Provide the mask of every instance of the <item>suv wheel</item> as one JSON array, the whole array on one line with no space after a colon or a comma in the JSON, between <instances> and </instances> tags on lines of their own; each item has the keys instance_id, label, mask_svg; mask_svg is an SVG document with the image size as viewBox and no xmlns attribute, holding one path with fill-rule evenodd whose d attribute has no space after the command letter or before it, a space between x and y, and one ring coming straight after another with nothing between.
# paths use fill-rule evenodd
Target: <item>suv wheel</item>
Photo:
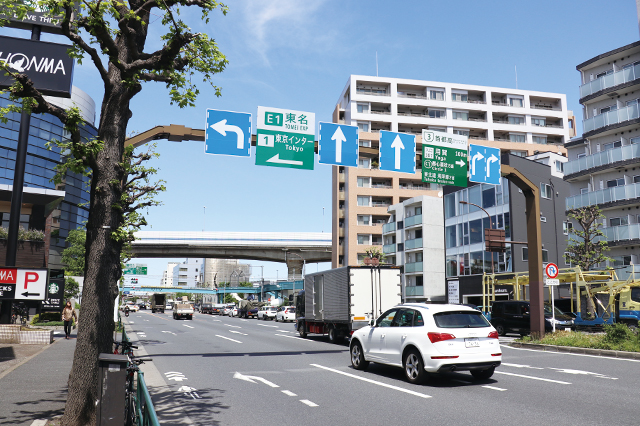
<instances>
[{"instance_id":1,"label":"suv wheel","mask_svg":"<svg viewBox=\"0 0 640 426\"><path fill-rule=\"evenodd\" d=\"M424 382L426 374L421 356L416 349L410 349L405 356L403 365L404 367L406 377L409 382L413 384L421 384Z\"/></svg>"},{"instance_id":2,"label":"suv wheel","mask_svg":"<svg viewBox=\"0 0 640 426\"><path fill-rule=\"evenodd\" d=\"M359 370L366 370L369 364L369 362L365 360L361 344L356 340L351 346L350 355L351 353L351 362L354 369Z\"/></svg>"}]
</instances>

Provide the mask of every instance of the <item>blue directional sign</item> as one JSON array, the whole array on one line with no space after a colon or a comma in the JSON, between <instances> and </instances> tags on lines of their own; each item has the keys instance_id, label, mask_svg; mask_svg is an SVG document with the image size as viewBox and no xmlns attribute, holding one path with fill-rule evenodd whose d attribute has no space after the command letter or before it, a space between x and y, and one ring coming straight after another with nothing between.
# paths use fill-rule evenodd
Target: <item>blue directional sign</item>
<instances>
[{"instance_id":1,"label":"blue directional sign","mask_svg":"<svg viewBox=\"0 0 640 426\"><path fill-rule=\"evenodd\" d=\"M415 174L416 164L416 148L415 135L385 131L380 131L380 170L394 171L399 172Z\"/></svg>"},{"instance_id":2,"label":"blue directional sign","mask_svg":"<svg viewBox=\"0 0 640 426\"><path fill-rule=\"evenodd\" d=\"M207 109L206 115L205 136L205 153L249 157L251 145L251 114L210 109Z\"/></svg>"},{"instance_id":3,"label":"blue directional sign","mask_svg":"<svg viewBox=\"0 0 640 426\"><path fill-rule=\"evenodd\" d=\"M499 148L495 148L470 144L469 147L469 166L470 174L469 181L471 182L484 183L496 185L500 184L501 173L500 150Z\"/></svg>"},{"instance_id":4,"label":"blue directional sign","mask_svg":"<svg viewBox=\"0 0 640 426\"><path fill-rule=\"evenodd\" d=\"M319 122L319 140L318 145L319 163L356 167L358 166L358 126L341 125L325 122Z\"/></svg>"}]
</instances>

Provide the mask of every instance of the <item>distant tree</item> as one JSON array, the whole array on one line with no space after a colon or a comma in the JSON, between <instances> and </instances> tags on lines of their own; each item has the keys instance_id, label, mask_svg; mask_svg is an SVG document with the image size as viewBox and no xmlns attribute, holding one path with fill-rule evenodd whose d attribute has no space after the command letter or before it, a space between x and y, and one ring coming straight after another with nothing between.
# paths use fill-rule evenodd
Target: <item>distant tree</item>
<instances>
[{"instance_id":1,"label":"distant tree","mask_svg":"<svg viewBox=\"0 0 640 426\"><path fill-rule=\"evenodd\" d=\"M79 284L76 280L71 277L65 277L64 300L75 299L79 296Z\"/></svg>"},{"instance_id":2,"label":"distant tree","mask_svg":"<svg viewBox=\"0 0 640 426\"><path fill-rule=\"evenodd\" d=\"M579 228L575 226L570 229L567 248L565 255L566 262L579 267L583 270L588 271L594 266L611 259L604 254L609 250L608 244L601 228L603 224L599 221L605 217L597 206L588 206L575 209L570 209L567 213L567 217L578 223Z\"/></svg>"},{"instance_id":3,"label":"distant tree","mask_svg":"<svg viewBox=\"0 0 640 426\"><path fill-rule=\"evenodd\" d=\"M70 231L66 239L67 248L63 250L61 258L63 264L65 264L65 275L78 276L84 276L85 268L85 256L86 232L83 228Z\"/></svg>"},{"instance_id":4,"label":"distant tree","mask_svg":"<svg viewBox=\"0 0 640 426\"><path fill-rule=\"evenodd\" d=\"M226 294L224 298L224 302L222 303L236 303L238 302L237 299L230 294Z\"/></svg>"}]
</instances>

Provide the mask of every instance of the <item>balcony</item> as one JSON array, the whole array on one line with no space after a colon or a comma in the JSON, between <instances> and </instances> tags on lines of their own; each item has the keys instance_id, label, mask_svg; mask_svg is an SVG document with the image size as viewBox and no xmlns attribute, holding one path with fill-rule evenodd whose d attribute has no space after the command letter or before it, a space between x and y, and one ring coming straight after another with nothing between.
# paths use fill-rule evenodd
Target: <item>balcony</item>
<instances>
[{"instance_id":1,"label":"balcony","mask_svg":"<svg viewBox=\"0 0 640 426\"><path fill-rule=\"evenodd\" d=\"M382 230L383 234L392 232L396 231L396 222L390 222L392 223L387 223L383 225Z\"/></svg>"},{"instance_id":2,"label":"balcony","mask_svg":"<svg viewBox=\"0 0 640 426\"><path fill-rule=\"evenodd\" d=\"M567 178L570 175L578 173L595 168L608 168L607 166L613 166L618 163L631 160L640 159L640 144L631 144L591 155L580 158L576 160L569 161L564 164L564 173Z\"/></svg>"},{"instance_id":3,"label":"balcony","mask_svg":"<svg viewBox=\"0 0 640 426\"><path fill-rule=\"evenodd\" d=\"M415 238L417 239L406 240L405 243L405 251L413 249L423 248L423 242L422 238Z\"/></svg>"},{"instance_id":4,"label":"balcony","mask_svg":"<svg viewBox=\"0 0 640 426\"><path fill-rule=\"evenodd\" d=\"M600 205L640 199L640 183L633 184L627 185L589 192L588 193L566 198L566 210L574 208L579 208L592 205Z\"/></svg>"},{"instance_id":5,"label":"balcony","mask_svg":"<svg viewBox=\"0 0 640 426\"><path fill-rule=\"evenodd\" d=\"M371 206L374 207L388 207L392 204L390 202L382 201L372 201Z\"/></svg>"},{"instance_id":6,"label":"balcony","mask_svg":"<svg viewBox=\"0 0 640 426\"><path fill-rule=\"evenodd\" d=\"M636 119L640 117L638 106L638 104L625 107L612 111L606 112L585 120L583 120L583 130L584 134L610 125L613 125Z\"/></svg>"},{"instance_id":7,"label":"balcony","mask_svg":"<svg viewBox=\"0 0 640 426\"><path fill-rule=\"evenodd\" d=\"M356 90L356 94L370 95L377 96L389 96L387 89L381 88L357 88Z\"/></svg>"},{"instance_id":8,"label":"balcony","mask_svg":"<svg viewBox=\"0 0 640 426\"><path fill-rule=\"evenodd\" d=\"M580 97L583 98L603 90L617 86L640 78L640 65L636 65L636 66L621 70L608 75L606 75L590 82L580 86Z\"/></svg>"},{"instance_id":9,"label":"balcony","mask_svg":"<svg viewBox=\"0 0 640 426\"><path fill-rule=\"evenodd\" d=\"M606 228L603 231L606 238L610 245L623 245L625 241L633 241L640 240L640 224L631 224L629 225L624 225ZM621 242L617 244L610 244L612 243Z\"/></svg>"},{"instance_id":10,"label":"balcony","mask_svg":"<svg viewBox=\"0 0 640 426\"><path fill-rule=\"evenodd\" d=\"M406 263L405 266L405 273L412 273L423 272L423 262L415 262L413 263Z\"/></svg>"},{"instance_id":11,"label":"balcony","mask_svg":"<svg viewBox=\"0 0 640 426\"><path fill-rule=\"evenodd\" d=\"M422 93L414 93L410 92L398 91L397 94L398 97L403 98L423 99L427 99L426 95Z\"/></svg>"},{"instance_id":12,"label":"balcony","mask_svg":"<svg viewBox=\"0 0 640 426\"><path fill-rule=\"evenodd\" d=\"M383 252L384 254L388 254L395 253L396 251L396 244L390 244L386 245L383 245Z\"/></svg>"},{"instance_id":13,"label":"balcony","mask_svg":"<svg viewBox=\"0 0 640 426\"><path fill-rule=\"evenodd\" d=\"M409 286L405 287L405 296L408 297L420 297L424 296L424 287L422 286Z\"/></svg>"},{"instance_id":14,"label":"balcony","mask_svg":"<svg viewBox=\"0 0 640 426\"><path fill-rule=\"evenodd\" d=\"M423 223L422 220L422 216L421 214L419 215L415 215L405 219L405 228L412 227L410 226L420 225Z\"/></svg>"}]
</instances>

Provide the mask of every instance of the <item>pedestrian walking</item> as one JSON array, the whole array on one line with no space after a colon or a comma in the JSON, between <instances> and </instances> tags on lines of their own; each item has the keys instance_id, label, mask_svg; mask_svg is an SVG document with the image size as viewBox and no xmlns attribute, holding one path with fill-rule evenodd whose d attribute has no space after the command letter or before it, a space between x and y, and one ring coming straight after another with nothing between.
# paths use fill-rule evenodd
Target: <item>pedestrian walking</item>
<instances>
[{"instance_id":1,"label":"pedestrian walking","mask_svg":"<svg viewBox=\"0 0 640 426\"><path fill-rule=\"evenodd\" d=\"M77 322L77 317L76 313L71 304L70 299L66 304L66 305L62 312L62 318L64 323L65 339L69 339L71 331L72 325L72 319L75 318Z\"/></svg>"}]
</instances>

